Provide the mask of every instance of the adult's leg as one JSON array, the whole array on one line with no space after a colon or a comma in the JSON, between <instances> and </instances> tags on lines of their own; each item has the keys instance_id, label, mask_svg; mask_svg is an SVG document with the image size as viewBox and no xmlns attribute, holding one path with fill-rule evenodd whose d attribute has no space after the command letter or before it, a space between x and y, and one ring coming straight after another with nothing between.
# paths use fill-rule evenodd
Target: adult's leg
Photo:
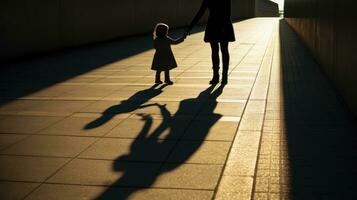
<instances>
[{"instance_id":1,"label":"adult's leg","mask_svg":"<svg viewBox=\"0 0 357 200\"><path fill-rule=\"evenodd\" d=\"M157 70L156 72L155 79L155 83L160 84L163 82L160 80L161 71Z\"/></svg>"},{"instance_id":2,"label":"adult's leg","mask_svg":"<svg viewBox=\"0 0 357 200\"><path fill-rule=\"evenodd\" d=\"M211 55L212 62L213 76L212 81L211 79L210 84L217 84L219 81L219 48L219 43L217 42L210 42L211 50L212 54Z\"/></svg>"},{"instance_id":3,"label":"adult's leg","mask_svg":"<svg viewBox=\"0 0 357 200\"><path fill-rule=\"evenodd\" d=\"M223 70L222 71L222 84L227 84L228 82L228 74L230 58L228 46L229 42L221 42L220 44L222 55Z\"/></svg>"}]
</instances>

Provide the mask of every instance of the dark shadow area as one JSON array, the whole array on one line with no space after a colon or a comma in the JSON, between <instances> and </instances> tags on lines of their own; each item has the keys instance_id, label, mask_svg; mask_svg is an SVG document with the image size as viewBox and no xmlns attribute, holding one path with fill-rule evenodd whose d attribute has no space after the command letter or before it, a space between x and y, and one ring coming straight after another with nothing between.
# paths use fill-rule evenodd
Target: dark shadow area
<instances>
[{"instance_id":1,"label":"dark shadow area","mask_svg":"<svg viewBox=\"0 0 357 200\"><path fill-rule=\"evenodd\" d=\"M212 86L201 92L197 98L186 99L181 101L177 112L172 114L166 107L166 105L162 105L155 103L142 106L156 106L160 109L163 120L154 130L150 131L154 121L153 116L146 114L139 114L145 123L140 132L131 145L129 154L118 157L113 163L113 171L123 174L111 187L96 199L127 199L132 194L141 189L150 187L160 175L173 170L180 166L191 156L197 151L202 144L210 129L222 116L222 115L213 112L217 105L217 98L223 92L224 84L218 87ZM183 125L184 121L182 117L192 109L199 107L200 109L205 108L205 117L204 121L196 120L199 124L193 124L192 119L196 116L192 116L188 121L190 125ZM184 150L180 151L173 151L180 141L184 134L197 134L197 140L191 142L185 146ZM192 131L187 131L189 126Z\"/></svg>"},{"instance_id":2,"label":"dark shadow area","mask_svg":"<svg viewBox=\"0 0 357 200\"><path fill-rule=\"evenodd\" d=\"M148 34L149 35L131 37L97 44L89 45L71 49L39 55L35 55L32 57L9 61L1 61L0 66L0 105L17 98L25 96L40 90L82 74L101 67L107 64L113 63L153 48L152 35ZM182 30L178 29L170 32L173 37L178 37L184 34ZM200 32L204 30L204 26L199 26L193 32Z\"/></svg>"},{"instance_id":3,"label":"dark shadow area","mask_svg":"<svg viewBox=\"0 0 357 200\"><path fill-rule=\"evenodd\" d=\"M353 121L344 106L336 95L336 92L321 72L318 65L314 60L293 30L288 26L285 20L280 20L280 38L283 73L283 81L282 79L284 94L284 108L287 144L290 172L290 199L356 199L357 162L356 140L357 132Z\"/></svg>"},{"instance_id":4,"label":"dark shadow area","mask_svg":"<svg viewBox=\"0 0 357 200\"><path fill-rule=\"evenodd\" d=\"M162 89L166 87L168 85L164 84L159 87L159 84L155 84L149 88L141 91L136 92L136 93L126 100L120 102L119 104L111 106L102 113L102 116L86 125L83 129L91 129L96 128L104 124L110 120L116 115L120 114L129 113L138 109L151 99L161 94L163 91Z\"/></svg>"}]
</instances>

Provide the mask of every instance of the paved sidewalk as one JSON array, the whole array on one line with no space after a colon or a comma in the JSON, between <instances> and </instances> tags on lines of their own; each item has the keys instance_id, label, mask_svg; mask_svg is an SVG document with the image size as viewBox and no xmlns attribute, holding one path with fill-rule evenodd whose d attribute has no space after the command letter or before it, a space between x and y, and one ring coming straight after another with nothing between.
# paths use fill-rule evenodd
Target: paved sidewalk
<instances>
[{"instance_id":1,"label":"paved sidewalk","mask_svg":"<svg viewBox=\"0 0 357 200\"><path fill-rule=\"evenodd\" d=\"M316 66L286 25L277 18L255 18L234 23L237 41L230 45L231 60L228 85L209 86L211 75L210 46L203 42L203 31L193 34L183 43L172 47L179 66L170 73L175 85L154 85L154 72L150 70L154 51L148 46L149 36L129 39L123 42L95 47L20 64L26 72L14 70L10 72L14 77L1 82L0 131L0 199L183 199L325 199L341 196L348 200L353 194L355 176L356 152L355 146L356 131L331 87L321 75ZM38 64L42 70L30 70ZM34 83L30 86L22 78ZM68 71L60 73L60 68Z\"/></svg>"}]
</instances>

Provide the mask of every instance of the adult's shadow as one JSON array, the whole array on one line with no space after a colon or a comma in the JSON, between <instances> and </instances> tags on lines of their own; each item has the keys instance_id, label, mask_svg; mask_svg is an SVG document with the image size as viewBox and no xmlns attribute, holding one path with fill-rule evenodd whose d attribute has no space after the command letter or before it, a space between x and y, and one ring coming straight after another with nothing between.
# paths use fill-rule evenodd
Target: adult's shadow
<instances>
[{"instance_id":1,"label":"adult's shadow","mask_svg":"<svg viewBox=\"0 0 357 200\"><path fill-rule=\"evenodd\" d=\"M136 92L136 93L127 99L122 101L118 104L110 107L105 110L100 117L87 124L84 128L85 129L93 129L99 127L104 124L111 120L115 115L132 112L136 110L151 99L159 95L163 92L163 90L167 85L165 84L158 87L159 85L158 84L154 84L154 85L147 89Z\"/></svg>"},{"instance_id":2,"label":"adult's shadow","mask_svg":"<svg viewBox=\"0 0 357 200\"><path fill-rule=\"evenodd\" d=\"M159 126L154 130L150 132L154 120L152 116L147 114L140 114L141 120L145 121L144 126L130 146L130 154L119 156L113 163L113 170L123 174L116 182L97 198L98 200L111 199L128 199L134 193L143 188L149 188L156 180L159 176L175 169L186 161L199 149L212 126L223 116L213 112L218 104L217 99L223 92L224 84L214 90L215 86L210 86L199 94L197 98L186 99L180 102L179 109L172 115L165 105L155 104L149 104L144 106L157 106L160 110L163 119ZM196 118L184 131L180 122L183 115L193 108L197 106L206 111L202 121L196 114ZM183 151L175 151L175 149L186 134L195 134L195 141L186 146ZM136 161L151 161L144 163L139 163ZM114 189L118 186L123 188L118 189Z\"/></svg>"}]
</instances>

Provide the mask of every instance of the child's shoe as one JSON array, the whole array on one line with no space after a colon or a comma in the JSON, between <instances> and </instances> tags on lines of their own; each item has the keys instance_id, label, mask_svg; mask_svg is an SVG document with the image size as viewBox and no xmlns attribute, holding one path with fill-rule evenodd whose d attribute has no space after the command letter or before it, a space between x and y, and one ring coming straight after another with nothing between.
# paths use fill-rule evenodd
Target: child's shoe
<instances>
[{"instance_id":1,"label":"child's shoe","mask_svg":"<svg viewBox=\"0 0 357 200\"><path fill-rule=\"evenodd\" d=\"M155 83L157 84L161 84L164 83L160 80L155 80Z\"/></svg>"},{"instance_id":2,"label":"child's shoe","mask_svg":"<svg viewBox=\"0 0 357 200\"><path fill-rule=\"evenodd\" d=\"M173 85L173 82L170 80L165 80L165 83L169 85Z\"/></svg>"}]
</instances>

